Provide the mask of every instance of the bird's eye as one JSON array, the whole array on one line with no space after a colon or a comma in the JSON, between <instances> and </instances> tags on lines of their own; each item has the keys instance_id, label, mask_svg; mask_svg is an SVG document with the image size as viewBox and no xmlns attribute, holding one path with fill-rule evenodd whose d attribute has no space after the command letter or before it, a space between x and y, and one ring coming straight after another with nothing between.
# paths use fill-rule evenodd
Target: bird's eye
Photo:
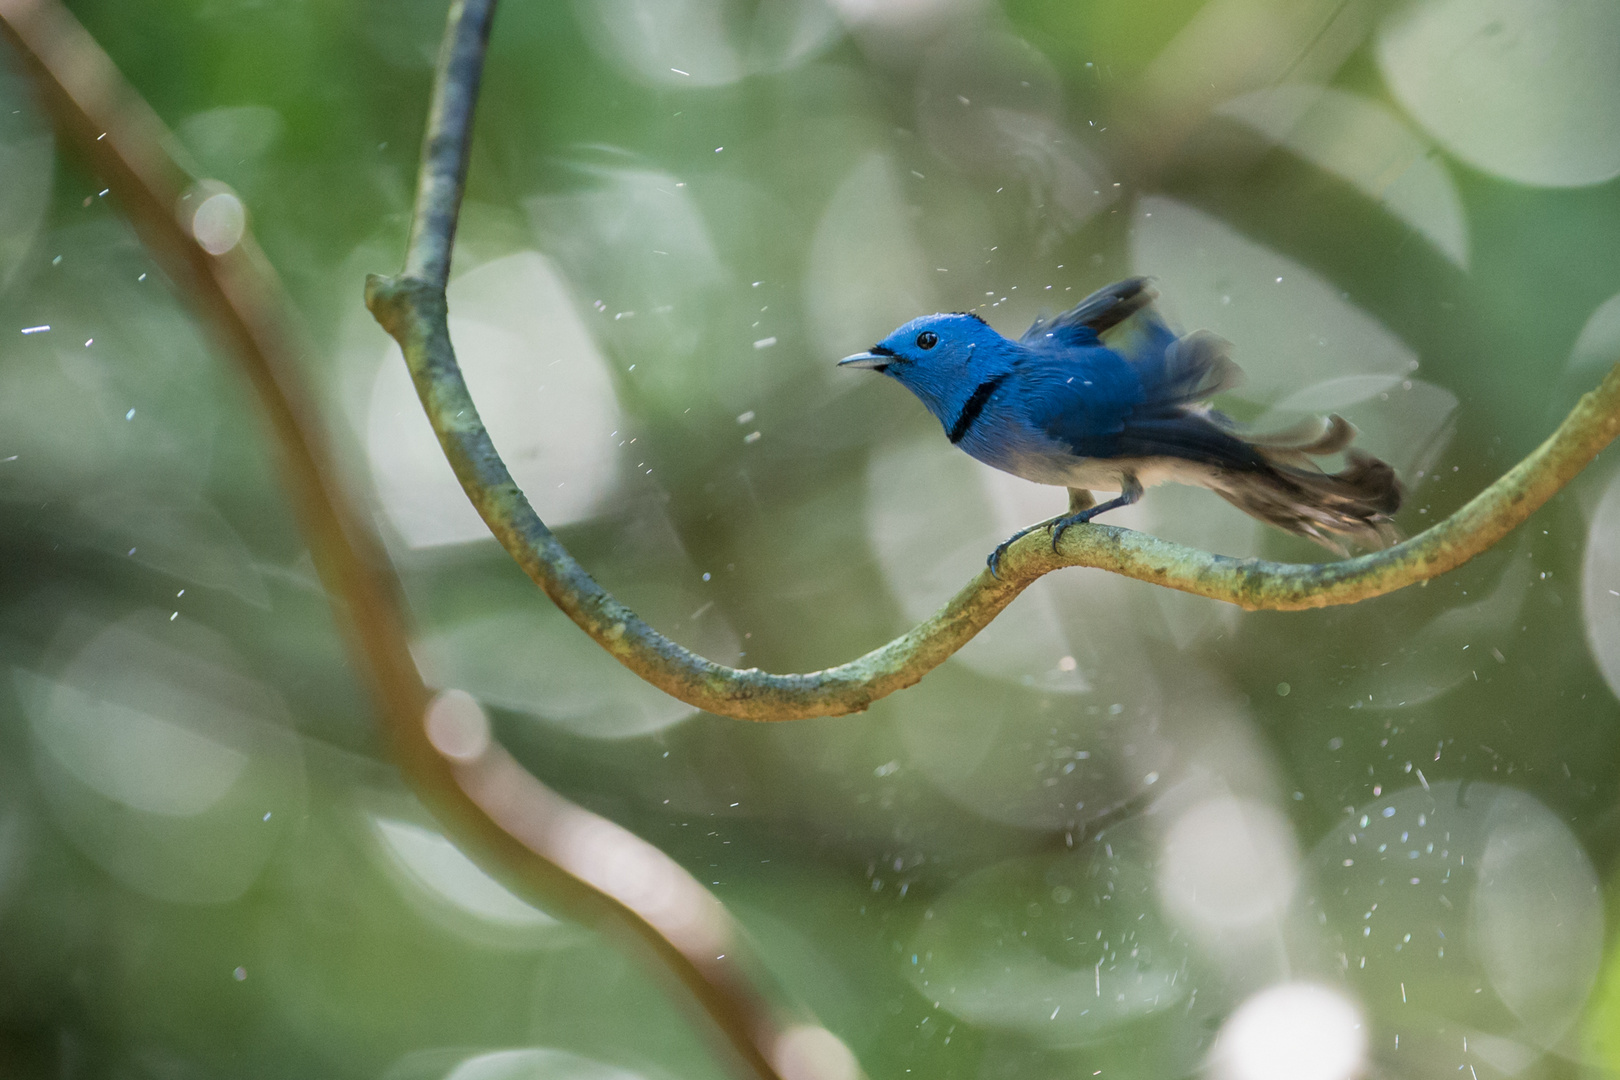
<instances>
[{"instance_id":1,"label":"bird's eye","mask_svg":"<svg viewBox=\"0 0 1620 1080\"><path fill-rule=\"evenodd\" d=\"M925 330L919 334L916 339L916 343L919 348L926 350L933 348L937 344L938 338L934 332Z\"/></svg>"}]
</instances>

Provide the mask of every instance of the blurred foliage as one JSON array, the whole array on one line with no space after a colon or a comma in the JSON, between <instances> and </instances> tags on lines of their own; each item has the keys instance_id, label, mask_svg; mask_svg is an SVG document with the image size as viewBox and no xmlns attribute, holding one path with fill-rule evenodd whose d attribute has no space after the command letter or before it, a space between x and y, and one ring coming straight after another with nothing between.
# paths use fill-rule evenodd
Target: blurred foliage
<instances>
[{"instance_id":1,"label":"blurred foliage","mask_svg":"<svg viewBox=\"0 0 1620 1080\"><path fill-rule=\"evenodd\" d=\"M943 600L1014 527L1060 509L1063 495L988 473L953 451L901 388L830 365L919 312L975 309L1007 333L1127 272L1155 274L1172 317L1229 336L1251 377L1226 407L1257 424L1335 408L1403 471L1409 532L1450 511L1539 440L1620 345L1620 147L1620 9L1593 0L1510 4L896 0L578 0L506 6L497 19L450 304L470 384L536 507L602 582L672 635L722 661L806 671L870 649ZM1092 573L1047 578L947 667L860 717L765 728L695 714L633 680L562 621L468 516L386 341L360 304L363 273L397 270L443 6L434 3L96 0L71 6L209 174L233 186L324 350L313 380L406 579L427 671L493 706L504 743L545 782L667 850L735 910L778 977L879 1077L1176 1076L1244 1068L1238 1022L1255 1015L1276 1040L1334 1017L1281 1021L1256 994L1279 983L1320 982L1361 1011L1373 1074L1559 1077L1618 1071L1615 954L1599 960L1620 838L1620 482L1604 458L1501 548L1427 587L1339 611L1252 615ZM280 493L253 404L136 243L104 186L61 153L9 58L0 113L0 328L0 547L0 1071L9 1076L714 1077L718 1068L654 982L598 940L522 905L448 846L388 766ZM1115 520L1234 555L1316 558L1202 492L1160 488Z\"/></svg>"}]
</instances>

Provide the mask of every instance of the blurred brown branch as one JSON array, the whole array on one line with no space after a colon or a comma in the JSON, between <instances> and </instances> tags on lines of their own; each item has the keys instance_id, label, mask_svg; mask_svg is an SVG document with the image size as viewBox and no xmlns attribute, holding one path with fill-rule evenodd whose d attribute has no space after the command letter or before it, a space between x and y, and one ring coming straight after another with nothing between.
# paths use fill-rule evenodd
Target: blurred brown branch
<instances>
[{"instance_id":1,"label":"blurred brown branch","mask_svg":"<svg viewBox=\"0 0 1620 1080\"><path fill-rule=\"evenodd\" d=\"M571 803L534 780L489 740L481 708L457 691L433 697L413 660L399 582L365 515L345 493L301 371L313 351L275 274L249 233L224 254L209 254L180 216L197 181L172 135L81 24L56 0L0 0L0 27L24 60L62 135L107 182L155 258L252 386L269 424L284 483L359 673L371 689L388 740L405 779L456 841L493 874L549 910L592 928L645 961L680 1001L692 1008L720 1057L744 1080L779 1080L774 1059L802 1057L801 1028L783 1027L754 981L733 921L715 899L673 861L613 823ZM451 24L487 32L491 3L455 7ZM444 245L437 274L442 285L452 222L433 224ZM433 255L416 268L434 275Z\"/></svg>"},{"instance_id":2,"label":"blurred brown branch","mask_svg":"<svg viewBox=\"0 0 1620 1080\"><path fill-rule=\"evenodd\" d=\"M1548 440L1464 507L1419 535L1383 551L1331 563L1295 564L1225 557L1097 522L1068 530L1054 549L1047 529L1036 530L1007 550L999 578L984 570L930 618L902 636L852 661L817 672L785 675L723 666L684 648L657 631L592 579L536 514L494 447L460 371L448 330L445 284L470 150L484 39L447 39L430 113L412 232L404 273L394 278L369 277L365 297L374 316L398 340L421 401L449 462L469 499L507 552L575 623L635 675L694 707L742 719L776 721L861 712L876 700L914 684L968 642L1038 577L1069 565L1093 567L1255 610L1298 610L1358 602L1445 574L1487 549L1529 517L1620 433L1620 365L1580 402Z\"/></svg>"}]
</instances>

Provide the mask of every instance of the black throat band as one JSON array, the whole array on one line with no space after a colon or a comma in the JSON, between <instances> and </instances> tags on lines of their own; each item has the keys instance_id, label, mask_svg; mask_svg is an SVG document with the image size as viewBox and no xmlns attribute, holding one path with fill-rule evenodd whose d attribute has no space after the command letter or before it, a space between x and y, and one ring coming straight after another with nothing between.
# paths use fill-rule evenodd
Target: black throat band
<instances>
[{"instance_id":1,"label":"black throat band","mask_svg":"<svg viewBox=\"0 0 1620 1080\"><path fill-rule=\"evenodd\" d=\"M975 389L963 406L960 413L948 432L948 439L953 444L959 443L977 420L991 397L1003 382L1010 376L1011 372L1004 372L986 380Z\"/></svg>"}]
</instances>

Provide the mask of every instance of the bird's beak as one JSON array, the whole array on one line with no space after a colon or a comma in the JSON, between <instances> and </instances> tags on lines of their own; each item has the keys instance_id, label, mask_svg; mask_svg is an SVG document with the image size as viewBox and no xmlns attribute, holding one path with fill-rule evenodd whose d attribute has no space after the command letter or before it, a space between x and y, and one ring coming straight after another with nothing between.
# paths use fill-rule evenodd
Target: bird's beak
<instances>
[{"instance_id":1,"label":"bird's beak","mask_svg":"<svg viewBox=\"0 0 1620 1080\"><path fill-rule=\"evenodd\" d=\"M850 368L877 369L885 368L894 358L868 351L854 354L839 361L837 366Z\"/></svg>"}]
</instances>

